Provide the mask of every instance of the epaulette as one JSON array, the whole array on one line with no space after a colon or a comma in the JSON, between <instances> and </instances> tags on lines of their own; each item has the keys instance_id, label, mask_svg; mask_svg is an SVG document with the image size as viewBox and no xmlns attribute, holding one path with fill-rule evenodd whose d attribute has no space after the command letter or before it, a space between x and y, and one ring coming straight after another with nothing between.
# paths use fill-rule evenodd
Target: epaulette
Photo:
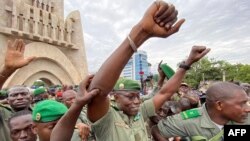
<instances>
[{"instance_id":1,"label":"epaulette","mask_svg":"<svg viewBox=\"0 0 250 141\"><path fill-rule=\"evenodd\" d=\"M181 116L183 120L189 119L192 118L198 117L202 115L198 109L192 109L185 111L181 112Z\"/></svg>"},{"instance_id":2,"label":"epaulette","mask_svg":"<svg viewBox=\"0 0 250 141\"><path fill-rule=\"evenodd\" d=\"M12 108L11 107L6 105L0 104L0 107L2 107L8 110L8 111L12 111Z\"/></svg>"}]
</instances>

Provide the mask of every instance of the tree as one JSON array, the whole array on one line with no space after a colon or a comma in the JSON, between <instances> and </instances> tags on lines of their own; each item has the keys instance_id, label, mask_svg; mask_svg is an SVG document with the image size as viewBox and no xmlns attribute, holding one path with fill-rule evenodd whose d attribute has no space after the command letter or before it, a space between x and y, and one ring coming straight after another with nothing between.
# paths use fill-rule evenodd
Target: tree
<instances>
[{"instance_id":1,"label":"tree","mask_svg":"<svg viewBox=\"0 0 250 141\"><path fill-rule=\"evenodd\" d=\"M236 80L243 82L250 83L250 65L246 64L248 65L237 64L239 65L236 65Z\"/></svg>"},{"instance_id":2,"label":"tree","mask_svg":"<svg viewBox=\"0 0 250 141\"><path fill-rule=\"evenodd\" d=\"M223 79L223 74L226 81L234 81L245 82L250 83L250 65L236 64L234 65L227 62L223 60L220 60L218 61L214 59L208 59L207 57L200 60L200 61L192 65L192 67L188 72L186 76L184 81L188 83L190 85L195 88L199 88L198 87L201 81L211 80L216 81L222 81Z\"/></svg>"}]
</instances>

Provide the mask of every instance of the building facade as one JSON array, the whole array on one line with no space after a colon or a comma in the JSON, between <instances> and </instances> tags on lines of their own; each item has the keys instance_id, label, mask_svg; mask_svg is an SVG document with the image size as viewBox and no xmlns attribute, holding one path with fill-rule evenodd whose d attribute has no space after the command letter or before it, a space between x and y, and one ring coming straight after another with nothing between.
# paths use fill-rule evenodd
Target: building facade
<instances>
[{"instance_id":1,"label":"building facade","mask_svg":"<svg viewBox=\"0 0 250 141\"><path fill-rule=\"evenodd\" d=\"M143 80L146 79L150 72L149 73L149 68L147 58L147 53L145 51L139 50L130 58L130 59L123 70L121 74L121 76L127 78L135 80L140 81L142 77Z\"/></svg>"},{"instance_id":2,"label":"building facade","mask_svg":"<svg viewBox=\"0 0 250 141\"><path fill-rule=\"evenodd\" d=\"M0 45L0 67L4 62L4 58L7 48L7 41L9 40L14 41L14 39L19 38L23 39L26 45L24 57L36 56L36 59L26 66L18 70L5 82L4 87L10 87L14 85L24 85L31 86L33 82L39 79L50 85L62 84L71 85L79 84L88 73L86 57L84 44L82 26L80 12L76 11L71 12L67 17L64 17L64 0L1 0L0 3Z\"/></svg>"}]
</instances>

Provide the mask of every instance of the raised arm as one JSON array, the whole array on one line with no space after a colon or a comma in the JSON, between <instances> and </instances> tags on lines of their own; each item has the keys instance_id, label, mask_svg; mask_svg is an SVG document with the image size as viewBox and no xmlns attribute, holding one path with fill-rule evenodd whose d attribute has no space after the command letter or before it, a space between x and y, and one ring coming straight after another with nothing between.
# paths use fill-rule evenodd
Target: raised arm
<instances>
[{"instance_id":1,"label":"raised arm","mask_svg":"<svg viewBox=\"0 0 250 141\"><path fill-rule=\"evenodd\" d=\"M11 75L12 74L18 69L29 64L35 57L34 56L30 57L24 58L25 45L22 39L17 39L13 42L15 43L11 43L9 40L8 43L7 50L5 56L5 61L3 65L1 66L0 71L0 89L1 89L4 83Z\"/></svg>"},{"instance_id":2,"label":"raised arm","mask_svg":"<svg viewBox=\"0 0 250 141\"><path fill-rule=\"evenodd\" d=\"M127 63L130 58L136 49L132 49L133 43L126 38L122 43L111 55L104 63L99 70L95 76L90 86L90 89L97 88L101 90L101 93L94 98L92 102L88 106L88 116L91 121L95 122L106 114L109 108L109 101L107 97L108 93L112 90L114 85L118 78L122 70ZM152 37L161 37L165 38L177 32L184 21L183 19L179 21L174 25L173 25L177 20L177 13L178 13L175 9L173 5L169 5L162 1L157 1L152 4L146 12L144 16L138 24L133 27L129 35L131 39L134 43L137 48L144 42L148 39Z\"/></svg>"},{"instance_id":3,"label":"raised arm","mask_svg":"<svg viewBox=\"0 0 250 141\"><path fill-rule=\"evenodd\" d=\"M89 75L91 76L87 76L80 84L79 87L79 91L76 97L76 100L69 109L67 113L60 119L54 128L51 135L51 141L70 141L73 134L76 123L82 109L94 96L98 94L99 90L97 89L92 90L91 92L87 92L86 89L89 85L93 76L94 75ZM81 136L82 140L86 140L88 136L89 132L90 131L84 131L85 134Z\"/></svg>"},{"instance_id":4,"label":"raised arm","mask_svg":"<svg viewBox=\"0 0 250 141\"><path fill-rule=\"evenodd\" d=\"M187 70L187 67L186 69L182 67L183 68L179 68L177 72L175 73L173 77L170 78L163 86L157 94L153 97L153 101L155 106L156 111L161 107L166 100L170 99L173 94L177 91L184 77ZM193 46L188 58L187 59L183 64L185 65L183 66L189 67L195 62L196 62L202 58L204 56L210 51L210 49L205 47L206 46Z\"/></svg>"}]
</instances>

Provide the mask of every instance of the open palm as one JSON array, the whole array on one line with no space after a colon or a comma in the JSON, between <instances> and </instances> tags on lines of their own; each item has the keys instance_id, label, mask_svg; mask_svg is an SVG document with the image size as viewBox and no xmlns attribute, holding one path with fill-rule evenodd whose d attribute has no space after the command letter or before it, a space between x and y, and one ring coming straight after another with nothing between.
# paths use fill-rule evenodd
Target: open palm
<instances>
[{"instance_id":1,"label":"open palm","mask_svg":"<svg viewBox=\"0 0 250 141\"><path fill-rule=\"evenodd\" d=\"M10 43L12 42L8 41L8 45L6 54L5 59L5 67L9 69L17 69L27 65L28 64L34 59L36 58L34 56L30 57L24 58L25 45L23 41L24 40L18 39L20 40L16 39L14 42L15 43Z\"/></svg>"}]
</instances>

